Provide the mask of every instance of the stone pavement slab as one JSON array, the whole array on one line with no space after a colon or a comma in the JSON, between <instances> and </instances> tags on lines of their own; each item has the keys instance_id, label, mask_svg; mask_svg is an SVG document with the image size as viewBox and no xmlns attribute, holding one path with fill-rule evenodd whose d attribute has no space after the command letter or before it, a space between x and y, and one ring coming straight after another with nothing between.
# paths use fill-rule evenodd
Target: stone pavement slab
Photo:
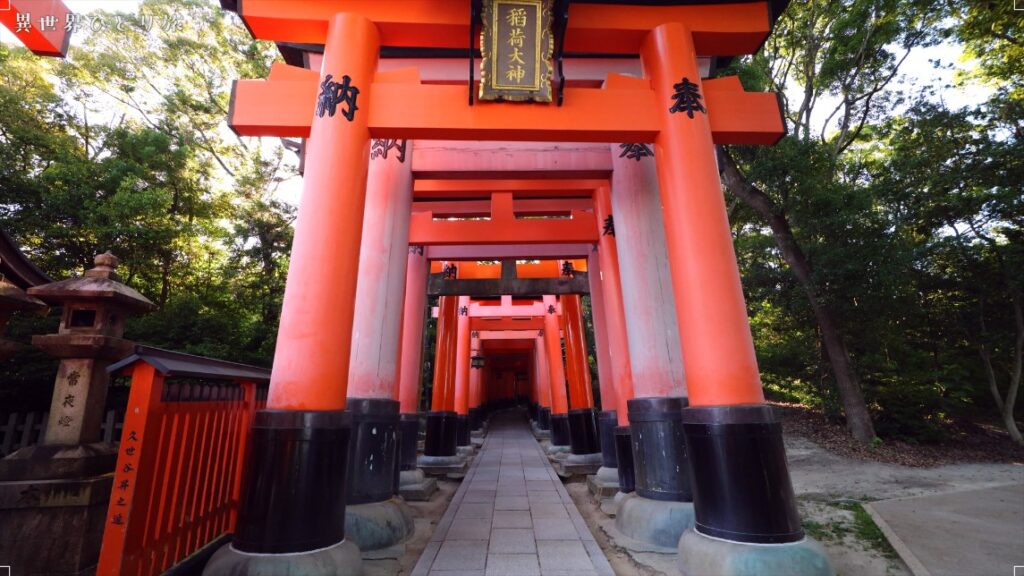
<instances>
[{"instance_id":1,"label":"stone pavement slab","mask_svg":"<svg viewBox=\"0 0 1024 576\"><path fill-rule=\"evenodd\" d=\"M1024 576L1024 483L989 488L873 502L864 506L911 570L917 576Z\"/></svg>"},{"instance_id":2,"label":"stone pavement slab","mask_svg":"<svg viewBox=\"0 0 1024 576\"><path fill-rule=\"evenodd\" d=\"M412 573L416 576L561 576L615 576L610 565L532 434L522 410L509 410L494 415L482 447Z\"/></svg>"}]
</instances>

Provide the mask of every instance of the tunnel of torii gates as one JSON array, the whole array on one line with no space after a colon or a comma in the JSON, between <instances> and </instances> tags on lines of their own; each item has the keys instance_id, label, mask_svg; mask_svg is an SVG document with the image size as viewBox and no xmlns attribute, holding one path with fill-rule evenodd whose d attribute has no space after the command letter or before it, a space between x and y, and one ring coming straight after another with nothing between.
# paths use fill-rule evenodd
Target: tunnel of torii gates
<instances>
[{"instance_id":1,"label":"tunnel of torii gates","mask_svg":"<svg viewBox=\"0 0 1024 576\"><path fill-rule=\"evenodd\" d=\"M326 574L359 572L359 550L345 539L346 507L391 500L402 470L457 462L459 449L495 406L527 402L538 430L550 430L552 451L569 451L568 459L599 462L623 492L633 491L648 524L688 522L678 545L683 573L740 574L763 562L828 568L822 550L801 531L778 422L764 400L716 162L716 144L772 145L786 133L776 94L746 92L736 77L711 78L720 62L759 50L786 2L710 0L520 2L552 9L554 62L551 102L476 101L481 0L221 0L258 39L276 42L285 58L265 78L235 82L228 123L239 135L302 138L304 178L266 410L256 413L234 540L206 567L235 574L288 572L301 562ZM415 453L428 295L438 296L436 354L423 457ZM601 404L594 403L581 301L590 298Z\"/></svg>"}]
</instances>

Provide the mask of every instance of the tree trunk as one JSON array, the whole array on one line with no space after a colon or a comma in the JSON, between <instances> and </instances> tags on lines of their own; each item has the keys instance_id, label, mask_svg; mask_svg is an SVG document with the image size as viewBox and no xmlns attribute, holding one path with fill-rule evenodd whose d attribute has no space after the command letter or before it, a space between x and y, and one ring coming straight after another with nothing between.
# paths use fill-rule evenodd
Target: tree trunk
<instances>
[{"instance_id":1,"label":"tree trunk","mask_svg":"<svg viewBox=\"0 0 1024 576\"><path fill-rule=\"evenodd\" d=\"M780 213L771 198L747 181L729 152L723 149L721 165L723 182L728 190L757 212L767 223L771 229L775 240L788 266L792 270L805 292L821 333L821 338L834 374L837 390L845 412L847 427L853 437L861 442L870 442L875 436L872 420L866 406L859 378L854 370L837 321L829 308L822 302L812 278L811 266L796 240L785 216Z\"/></svg>"}]
</instances>

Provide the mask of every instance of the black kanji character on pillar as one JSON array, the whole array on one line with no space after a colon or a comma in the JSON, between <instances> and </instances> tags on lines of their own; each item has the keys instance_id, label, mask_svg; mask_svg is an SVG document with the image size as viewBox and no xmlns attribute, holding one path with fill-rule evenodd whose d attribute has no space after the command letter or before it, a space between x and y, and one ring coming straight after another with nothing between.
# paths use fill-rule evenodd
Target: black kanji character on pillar
<instances>
[{"instance_id":1,"label":"black kanji character on pillar","mask_svg":"<svg viewBox=\"0 0 1024 576\"><path fill-rule=\"evenodd\" d=\"M468 314L468 308L467 306L463 306L459 308L459 315L462 316L467 316Z\"/></svg>"},{"instance_id":2,"label":"black kanji character on pillar","mask_svg":"<svg viewBox=\"0 0 1024 576\"><path fill-rule=\"evenodd\" d=\"M681 82L673 85L674 93L672 97L675 101L669 110L670 113L685 112L691 119L694 118L694 112L698 111L706 114L706 111L701 102L702 96L699 91L699 86L691 81L685 76Z\"/></svg>"},{"instance_id":3,"label":"black kanji character on pillar","mask_svg":"<svg viewBox=\"0 0 1024 576\"><path fill-rule=\"evenodd\" d=\"M124 525L125 523L123 515L119 513L116 513L112 518L112 524L117 525Z\"/></svg>"},{"instance_id":4,"label":"black kanji character on pillar","mask_svg":"<svg viewBox=\"0 0 1024 576\"><path fill-rule=\"evenodd\" d=\"M554 314L556 313L556 309L554 305L549 305L547 309L547 312L550 314Z\"/></svg>"},{"instance_id":5,"label":"black kanji character on pillar","mask_svg":"<svg viewBox=\"0 0 1024 576\"><path fill-rule=\"evenodd\" d=\"M443 279L455 279L457 276L457 267L453 264L446 264L443 269L442 274Z\"/></svg>"},{"instance_id":6,"label":"black kanji character on pillar","mask_svg":"<svg viewBox=\"0 0 1024 576\"><path fill-rule=\"evenodd\" d=\"M561 275L565 277L574 277L575 271L573 265L571 261L565 260L567 261L563 261L561 268Z\"/></svg>"},{"instance_id":7,"label":"black kanji character on pillar","mask_svg":"<svg viewBox=\"0 0 1024 576\"><path fill-rule=\"evenodd\" d=\"M407 140L403 139L373 139L371 149L371 160L379 158L387 159L388 151L392 149L398 150L398 154L397 158L400 163L404 163L406 151Z\"/></svg>"},{"instance_id":8,"label":"black kanji character on pillar","mask_svg":"<svg viewBox=\"0 0 1024 576\"><path fill-rule=\"evenodd\" d=\"M352 121L357 109L356 100L360 90L351 84L351 78L347 75L343 75L341 84L333 81L333 75L327 74L321 84L321 92L318 98L316 113L317 117L323 117L325 113L332 117L336 114L338 104L348 104L347 109L342 109L342 114L348 121Z\"/></svg>"},{"instance_id":9,"label":"black kanji character on pillar","mask_svg":"<svg viewBox=\"0 0 1024 576\"><path fill-rule=\"evenodd\" d=\"M613 217L612 215L608 215L605 219L603 223L603 228L602 235L608 235L615 236L615 231Z\"/></svg>"},{"instance_id":10,"label":"black kanji character on pillar","mask_svg":"<svg viewBox=\"0 0 1024 576\"><path fill-rule=\"evenodd\" d=\"M653 157L653 152L646 144L640 143L624 143L619 145L622 150L619 156L620 158L624 157L628 159L633 159L639 162L644 157Z\"/></svg>"}]
</instances>

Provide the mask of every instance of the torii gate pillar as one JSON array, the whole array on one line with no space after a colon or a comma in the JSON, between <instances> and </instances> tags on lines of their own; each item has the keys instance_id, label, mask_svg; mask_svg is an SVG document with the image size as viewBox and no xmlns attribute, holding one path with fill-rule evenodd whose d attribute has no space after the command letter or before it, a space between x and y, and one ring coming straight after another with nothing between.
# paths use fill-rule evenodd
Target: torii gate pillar
<instances>
[{"instance_id":1,"label":"torii gate pillar","mask_svg":"<svg viewBox=\"0 0 1024 576\"><path fill-rule=\"evenodd\" d=\"M779 422L765 405L718 173L713 142L706 112L693 106L693 97L703 93L692 35L681 23L669 23L654 28L643 41L641 56L646 75L651 81L661 113L661 129L654 144L666 236L690 405L683 410L682 423L691 462L696 528L687 529L679 543L679 560L682 573L736 574L742 572L739 563L763 573L820 574L831 572L824 551L803 535L786 461ZM795 548L790 554L768 544L783 544Z\"/></svg>"},{"instance_id":2,"label":"torii gate pillar","mask_svg":"<svg viewBox=\"0 0 1024 576\"><path fill-rule=\"evenodd\" d=\"M419 425L419 410L422 384L423 328L426 311L426 282L429 269L429 264L424 254L424 246L408 246L408 252L402 326L402 343L400 348L399 395L401 418L402 439L400 443L401 457L401 468L403 472L417 470L416 460Z\"/></svg>"},{"instance_id":3,"label":"torii gate pillar","mask_svg":"<svg viewBox=\"0 0 1024 576\"><path fill-rule=\"evenodd\" d=\"M544 326L544 339L547 362L549 370L549 380L551 400L551 413L550 417L551 435L551 442L548 450L552 452L564 452L569 450L568 401L567 403L565 372L562 355L559 320L554 296L547 295L542 298L545 307Z\"/></svg>"},{"instance_id":4,"label":"torii gate pillar","mask_svg":"<svg viewBox=\"0 0 1024 576\"><path fill-rule=\"evenodd\" d=\"M345 409L369 148L368 107L379 54L379 35L375 25L362 16L342 12L329 19L321 76L324 94L313 113L310 135L306 143L306 169L279 329L267 409L256 413L252 434L253 449L245 471L236 531L231 545L220 548L205 568L206 574L314 573L313 566L329 567L330 573L360 574L361 560L358 548L345 538L345 493L337 487L345 485L351 416ZM348 91L349 102L332 100L331 81L360 89L357 97Z\"/></svg>"},{"instance_id":5,"label":"torii gate pillar","mask_svg":"<svg viewBox=\"0 0 1024 576\"><path fill-rule=\"evenodd\" d=\"M622 156L619 145L611 145L613 167L611 200L615 222L615 240L618 250L630 361L635 398L627 400L636 497L624 501L616 516L618 529L632 538L661 546L675 546L686 529L693 526L694 517L689 475L676 472L689 469L680 412L687 402L683 367L661 211L655 162L651 155ZM640 515L648 520L640 524L629 520Z\"/></svg>"},{"instance_id":6,"label":"torii gate pillar","mask_svg":"<svg viewBox=\"0 0 1024 576\"><path fill-rule=\"evenodd\" d=\"M410 213L412 200L412 141L373 140L369 163L352 336L347 407L353 420L346 488L347 505L346 532L363 552L389 547L407 538L414 530L412 511L400 498L394 498L399 478L400 402L395 399L398 388L398 364L401 334Z\"/></svg>"}]
</instances>

